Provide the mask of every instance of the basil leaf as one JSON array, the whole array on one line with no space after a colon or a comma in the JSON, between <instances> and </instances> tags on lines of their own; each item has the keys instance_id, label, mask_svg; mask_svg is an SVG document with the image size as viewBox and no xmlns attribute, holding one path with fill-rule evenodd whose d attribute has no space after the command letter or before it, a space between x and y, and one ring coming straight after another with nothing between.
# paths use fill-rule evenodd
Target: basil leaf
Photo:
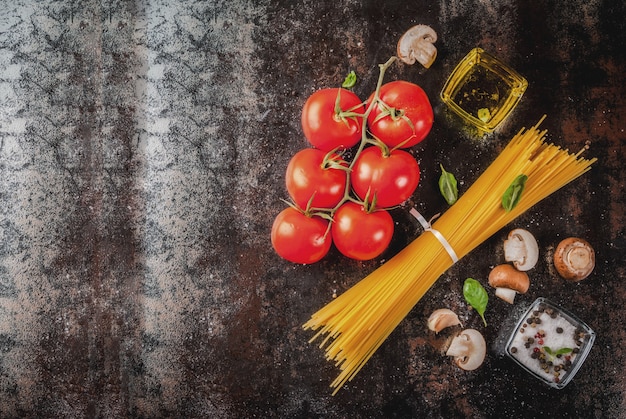
<instances>
[{"instance_id":1,"label":"basil leaf","mask_svg":"<svg viewBox=\"0 0 626 419\"><path fill-rule=\"evenodd\" d=\"M346 77L342 85L343 88L351 88L355 86L357 79L356 73L352 70Z\"/></svg>"},{"instance_id":2,"label":"basil leaf","mask_svg":"<svg viewBox=\"0 0 626 419\"><path fill-rule=\"evenodd\" d=\"M566 354L574 351L572 350L574 349L565 347L556 351L555 355L561 355Z\"/></svg>"},{"instance_id":3,"label":"basil leaf","mask_svg":"<svg viewBox=\"0 0 626 419\"><path fill-rule=\"evenodd\" d=\"M551 360L552 360L559 355L567 354L568 353L572 352L574 351L570 348L566 347L559 349L555 351L551 349L551 348L547 346L543 346L543 350L550 356Z\"/></svg>"},{"instance_id":4,"label":"basil leaf","mask_svg":"<svg viewBox=\"0 0 626 419\"><path fill-rule=\"evenodd\" d=\"M446 171L440 163L440 165L442 172L438 183L441 194L449 205L453 205L458 199L458 194L457 181L454 176L454 175Z\"/></svg>"},{"instance_id":5,"label":"basil leaf","mask_svg":"<svg viewBox=\"0 0 626 419\"><path fill-rule=\"evenodd\" d=\"M478 110L477 114L479 119L484 122L487 123L491 118L491 114L488 108L482 108Z\"/></svg>"},{"instance_id":6,"label":"basil leaf","mask_svg":"<svg viewBox=\"0 0 626 419\"><path fill-rule=\"evenodd\" d=\"M463 290L463 294L466 301L469 304L476 310L481 317L486 327L487 325L484 315L487 306L488 300L488 295L486 291L482 285L476 280L472 278L467 278L464 283Z\"/></svg>"},{"instance_id":7,"label":"basil leaf","mask_svg":"<svg viewBox=\"0 0 626 419\"><path fill-rule=\"evenodd\" d=\"M521 198L526 182L528 178L526 175L522 174L517 176L507 189L503 195L501 200L503 208L508 212L515 208L519 202Z\"/></svg>"}]
</instances>

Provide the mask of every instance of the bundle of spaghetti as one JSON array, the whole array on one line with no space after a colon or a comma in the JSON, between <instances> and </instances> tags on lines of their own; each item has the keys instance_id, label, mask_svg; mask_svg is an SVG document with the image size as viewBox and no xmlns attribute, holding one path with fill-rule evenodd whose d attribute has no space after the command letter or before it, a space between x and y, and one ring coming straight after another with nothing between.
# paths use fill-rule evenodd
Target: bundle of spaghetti
<instances>
[{"instance_id":1,"label":"bundle of spaghetti","mask_svg":"<svg viewBox=\"0 0 626 419\"><path fill-rule=\"evenodd\" d=\"M340 368L339 376L331 383L334 395L348 381L354 377L391 333L430 288L452 265L531 207L557 190L588 171L596 159L585 159L581 157L582 150L575 154L545 141L546 131L537 129L543 119L528 130L522 128L485 171L459 199L425 231L400 252L345 292L312 315L302 327L317 331L310 341L323 338L319 346L325 348L326 358ZM502 196L519 174L527 175L527 179L520 202L511 210L507 212L502 205ZM453 252L445 249L447 244Z\"/></svg>"}]
</instances>

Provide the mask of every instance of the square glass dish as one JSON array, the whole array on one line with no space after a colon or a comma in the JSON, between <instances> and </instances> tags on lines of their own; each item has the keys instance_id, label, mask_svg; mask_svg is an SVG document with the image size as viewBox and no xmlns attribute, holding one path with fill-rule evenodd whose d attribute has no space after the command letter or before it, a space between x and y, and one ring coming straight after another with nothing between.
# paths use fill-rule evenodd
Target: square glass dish
<instances>
[{"instance_id":1,"label":"square glass dish","mask_svg":"<svg viewBox=\"0 0 626 419\"><path fill-rule=\"evenodd\" d=\"M595 339L595 333L590 327L568 311L543 298L538 298L521 317L512 332L506 346L506 354L530 374L553 388L560 389L566 386L573 378L584 362L592 347Z\"/></svg>"},{"instance_id":2,"label":"square glass dish","mask_svg":"<svg viewBox=\"0 0 626 419\"><path fill-rule=\"evenodd\" d=\"M465 121L473 125L483 132L493 132L498 125L511 113L520 100L528 85L527 80L510 67L480 48L474 48L460 61L447 80L440 94L442 101Z\"/></svg>"}]
</instances>

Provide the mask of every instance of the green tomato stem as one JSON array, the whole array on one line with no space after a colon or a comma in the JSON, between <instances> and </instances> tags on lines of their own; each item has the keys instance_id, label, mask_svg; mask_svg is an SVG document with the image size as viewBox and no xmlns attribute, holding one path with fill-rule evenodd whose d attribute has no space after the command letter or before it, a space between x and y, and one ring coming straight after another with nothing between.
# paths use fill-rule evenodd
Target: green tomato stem
<instances>
[{"instance_id":1,"label":"green tomato stem","mask_svg":"<svg viewBox=\"0 0 626 419\"><path fill-rule=\"evenodd\" d=\"M351 191L351 187L350 174L358 157L361 153L367 144L373 144L381 147L381 141L377 139L369 139L367 133L367 119L372 110L380 99L380 89L383 83L385 74L388 68L396 61L397 57L392 56L383 64L379 64L379 75L374 95L371 101L363 114L355 112L359 105L345 111L341 110L340 103L340 90L335 101L335 113L338 118L345 121L346 118L362 118L362 136L358 147L350 163L347 167L338 162L329 163L331 154L338 150L334 150L329 153L323 164L347 171L345 191L344 196L335 207L329 210L314 208L308 208L306 213L320 215L324 214L324 218L328 218L332 220L334 214L343 203L350 201L364 206L368 211L374 209L375 202L366 202L370 199L367 196L365 202L352 196ZM385 145L382 150L388 155L390 151ZM335 163L339 167L334 167Z\"/></svg>"}]
</instances>

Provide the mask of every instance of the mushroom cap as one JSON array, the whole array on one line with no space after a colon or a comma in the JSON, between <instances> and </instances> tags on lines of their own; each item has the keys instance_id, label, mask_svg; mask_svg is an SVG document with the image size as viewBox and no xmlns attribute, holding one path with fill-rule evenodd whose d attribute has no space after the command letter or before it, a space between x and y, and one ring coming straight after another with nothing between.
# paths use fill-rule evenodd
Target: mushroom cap
<instances>
[{"instance_id":1,"label":"mushroom cap","mask_svg":"<svg viewBox=\"0 0 626 419\"><path fill-rule=\"evenodd\" d=\"M524 272L518 270L510 264L501 264L492 269L489 275L489 284L495 288L506 288L511 289L521 294L527 293L530 283L528 275Z\"/></svg>"},{"instance_id":2,"label":"mushroom cap","mask_svg":"<svg viewBox=\"0 0 626 419\"><path fill-rule=\"evenodd\" d=\"M456 336L453 339L445 355L454 356L454 360L459 367L468 371L474 370L483 364L486 354L486 343L484 338L481 333L474 329L465 329Z\"/></svg>"},{"instance_id":3,"label":"mushroom cap","mask_svg":"<svg viewBox=\"0 0 626 419\"><path fill-rule=\"evenodd\" d=\"M504 243L504 248L505 260L508 262L513 262L515 268L521 271L527 271L533 268L536 264L538 260L539 252L537 241L529 231L519 228L511 231Z\"/></svg>"},{"instance_id":4,"label":"mushroom cap","mask_svg":"<svg viewBox=\"0 0 626 419\"><path fill-rule=\"evenodd\" d=\"M400 37L397 47L397 52L398 58L407 64L412 65L416 60L422 64L425 68L429 68L435 60L437 53L437 48L433 45L437 40L437 34L433 29L426 25L421 24L412 27Z\"/></svg>"},{"instance_id":5,"label":"mushroom cap","mask_svg":"<svg viewBox=\"0 0 626 419\"><path fill-rule=\"evenodd\" d=\"M574 237L564 239L560 242L554 254L554 264L559 274L565 279L573 281L580 281L588 277L595 267L595 252L589 243L583 239Z\"/></svg>"}]
</instances>

